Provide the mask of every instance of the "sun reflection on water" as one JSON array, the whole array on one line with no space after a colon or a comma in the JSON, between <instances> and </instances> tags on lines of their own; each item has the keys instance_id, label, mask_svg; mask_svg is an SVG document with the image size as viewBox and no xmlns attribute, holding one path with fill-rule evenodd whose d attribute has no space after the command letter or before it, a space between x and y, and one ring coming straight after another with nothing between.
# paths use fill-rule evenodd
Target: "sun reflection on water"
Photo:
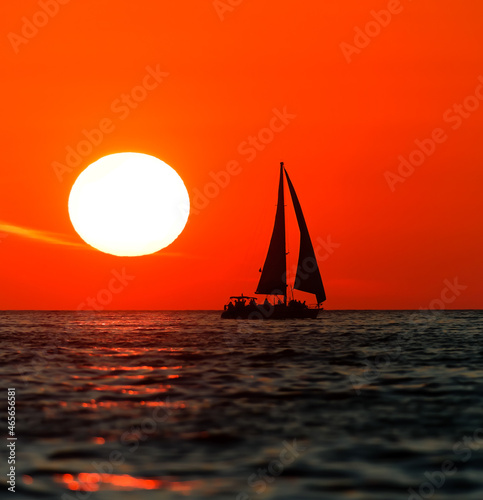
<instances>
[{"instance_id":1,"label":"sun reflection on water","mask_svg":"<svg viewBox=\"0 0 483 500\"><path fill-rule=\"evenodd\" d=\"M165 489L171 491L179 492L183 494L189 494L192 490L200 485L201 481L179 481L156 478L140 478L125 474L89 473L83 472L75 475L70 473L60 474L55 474L54 478L56 482L62 484L72 491L78 491L91 492L101 490L144 490Z\"/></svg>"}]
</instances>

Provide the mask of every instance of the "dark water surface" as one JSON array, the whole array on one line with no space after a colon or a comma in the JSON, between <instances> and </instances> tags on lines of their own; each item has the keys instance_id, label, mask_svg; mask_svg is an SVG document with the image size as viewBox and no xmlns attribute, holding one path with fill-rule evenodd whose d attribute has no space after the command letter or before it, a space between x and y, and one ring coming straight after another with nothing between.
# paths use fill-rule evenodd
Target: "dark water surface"
<instances>
[{"instance_id":1,"label":"dark water surface","mask_svg":"<svg viewBox=\"0 0 483 500\"><path fill-rule=\"evenodd\" d=\"M268 322L221 320L215 312L0 312L2 398L1 497L19 500L35 498L58 499L265 499L392 500L421 498L476 500L483 499L483 315L482 311L447 311L439 313L391 312L327 312L317 320ZM16 495L7 492L7 387L16 387Z\"/></svg>"}]
</instances>

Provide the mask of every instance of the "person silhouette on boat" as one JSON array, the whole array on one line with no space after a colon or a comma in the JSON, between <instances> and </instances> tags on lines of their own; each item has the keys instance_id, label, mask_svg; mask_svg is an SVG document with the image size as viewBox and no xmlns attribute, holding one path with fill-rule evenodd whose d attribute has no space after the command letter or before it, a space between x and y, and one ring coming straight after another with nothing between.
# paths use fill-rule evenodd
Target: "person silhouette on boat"
<instances>
[{"instance_id":1,"label":"person silhouette on boat","mask_svg":"<svg viewBox=\"0 0 483 500\"><path fill-rule=\"evenodd\" d=\"M240 309L241 309L245 308L246 302L245 296L244 298L243 295L235 299L235 308Z\"/></svg>"}]
</instances>

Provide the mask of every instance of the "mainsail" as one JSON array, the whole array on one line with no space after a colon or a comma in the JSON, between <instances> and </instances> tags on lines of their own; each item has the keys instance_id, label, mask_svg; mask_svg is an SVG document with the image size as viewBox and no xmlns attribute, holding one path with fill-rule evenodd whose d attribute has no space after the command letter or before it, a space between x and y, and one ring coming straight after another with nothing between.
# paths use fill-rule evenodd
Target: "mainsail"
<instances>
[{"instance_id":1,"label":"mainsail","mask_svg":"<svg viewBox=\"0 0 483 500\"><path fill-rule=\"evenodd\" d=\"M283 176L283 162L280 168L280 178L278 194L278 200L274 227L267 256L263 267L256 294L261 294L286 295L286 254L285 231L284 195Z\"/></svg>"},{"instance_id":2,"label":"mainsail","mask_svg":"<svg viewBox=\"0 0 483 500\"><path fill-rule=\"evenodd\" d=\"M311 240L302 210L299 201L287 172L285 169L285 174L288 184L299 228L300 232L300 245L298 262L294 288L303 291L315 294L319 304L326 300L326 296L320 273Z\"/></svg>"}]
</instances>

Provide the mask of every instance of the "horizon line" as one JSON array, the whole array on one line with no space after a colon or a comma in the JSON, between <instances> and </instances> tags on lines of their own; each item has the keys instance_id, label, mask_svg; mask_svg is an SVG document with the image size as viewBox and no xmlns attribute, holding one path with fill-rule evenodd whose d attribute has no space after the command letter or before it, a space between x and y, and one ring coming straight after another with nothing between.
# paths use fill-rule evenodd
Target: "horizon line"
<instances>
[{"instance_id":1,"label":"horizon line","mask_svg":"<svg viewBox=\"0 0 483 500\"><path fill-rule=\"evenodd\" d=\"M87 309L83 309L79 310L75 309L0 309L0 313L3 312L69 312L92 313L115 312L171 312L175 311L196 312L218 312L223 310L221 309L105 309L101 310ZM461 308L429 309L377 309L320 309L320 311L329 312L337 312L344 311L348 312L357 311L388 312L399 311L424 312L433 311L437 312L454 311L483 311L483 308Z\"/></svg>"}]
</instances>

